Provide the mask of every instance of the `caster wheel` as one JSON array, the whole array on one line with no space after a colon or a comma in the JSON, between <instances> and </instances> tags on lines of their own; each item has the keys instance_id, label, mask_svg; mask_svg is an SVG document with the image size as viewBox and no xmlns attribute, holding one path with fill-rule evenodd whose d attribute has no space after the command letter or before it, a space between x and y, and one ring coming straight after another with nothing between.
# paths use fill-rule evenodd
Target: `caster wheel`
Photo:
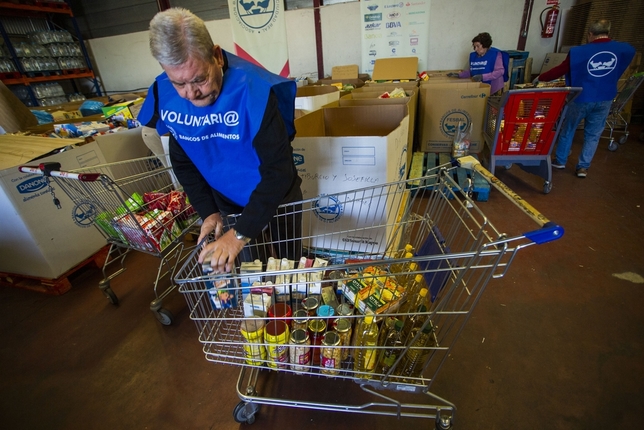
<instances>
[{"instance_id":1,"label":"caster wheel","mask_svg":"<svg viewBox=\"0 0 644 430\"><path fill-rule=\"evenodd\" d=\"M621 136L618 141L619 144L622 145L626 142L628 138L628 134Z\"/></svg>"},{"instance_id":2,"label":"caster wheel","mask_svg":"<svg viewBox=\"0 0 644 430\"><path fill-rule=\"evenodd\" d=\"M155 315L158 321L163 325L168 326L172 324L173 322L173 318L174 318L171 312L166 309L162 308L159 309L159 310L155 312Z\"/></svg>"},{"instance_id":3,"label":"caster wheel","mask_svg":"<svg viewBox=\"0 0 644 430\"><path fill-rule=\"evenodd\" d=\"M513 164L512 163L504 165L504 168L507 170L511 169Z\"/></svg>"},{"instance_id":4,"label":"caster wheel","mask_svg":"<svg viewBox=\"0 0 644 430\"><path fill-rule=\"evenodd\" d=\"M259 409L259 405L252 403L247 403L243 402L238 403L233 412L233 416L236 422L241 423L245 423L250 424L254 423L255 419L255 415Z\"/></svg>"},{"instance_id":5,"label":"caster wheel","mask_svg":"<svg viewBox=\"0 0 644 430\"><path fill-rule=\"evenodd\" d=\"M102 292L112 305L118 305L119 303L119 299L111 289L111 288L108 287L103 289L102 288Z\"/></svg>"},{"instance_id":6,"label":"caster wheel","mask_svg":"<svg viewBox=\"0 0 644 430\"><path fill-rule=\"evenodd\" d=\"M552 189L552 183L547 181L544 184L543 189L543 193L546 194L550 193L550 192Z\"/></svg>"},{"instance_id":7,"label":"caster wheel","mask_svg":"<svg viewBox=\"0 0 644 430\"><path fill-rule=\"evenodd\" d=\"M448 416L440 416L442 417L437 417L436 422L436 430L447 430L452 429L452 418Z\"/></svg>"},{"instance_id":8,"label":"caster wheel","mask_svg":"<svg viewBox=\"0 0 644 430\"><path fill-rule=\"evenodd\" d=\"M614 141L611 141L608 146L609 151L613 152L617 150L618 146Z\"/></svg>"}]
</instances>

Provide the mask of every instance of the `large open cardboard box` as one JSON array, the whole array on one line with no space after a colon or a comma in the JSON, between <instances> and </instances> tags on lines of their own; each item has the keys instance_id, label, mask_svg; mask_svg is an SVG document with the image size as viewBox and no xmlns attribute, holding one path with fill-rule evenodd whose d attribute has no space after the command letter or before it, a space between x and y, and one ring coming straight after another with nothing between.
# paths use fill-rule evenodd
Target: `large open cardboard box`
<instances>
[{"instance_id":1,"label":"large open cardboard box","mask_svg":"<svg viewBox=\"0 0 644 430\"><path fill-rule=\"evenodd\" d=\"M472 131L470 153L479 153L483 148L483 140L482 133L485 109L490 90L490 84L470 82L452 83L434 82L430 80L421 84L419 92L418 121L417 127L420 149L425 152L451 152L453 147L453 139L460 120L468 129L472 123Z\"/></svg>"},{"instance_id":2,"label":"large open cardboard box","mask_svg":"<svg viewBox=\"0 0 644 430\"><path fill-rule=\"evenodd\" d=\"M94 254L107 243L105 239L86 219L69 197L53 183L55 195L60 201L61 209L56 209L46 180L43 176L21 173L18 169L18 165L36 165L44 161L60 162L63 170L67 170L146 156L149 152L141 137L140 128L96 137L95 141L31 162L32 157L43 155L42 151L50 148L78 144L78 139L58 139L23 136L0 136L0 151L10 152L12 147L20 147L22 152L1 165L0 174L0 218L4 221L0 238L0 272L49 279L57 278Z\"/></svg>"},{"instance_id":3,"label":"large open cardboard box","mask_svg":"<svg viewBox=\"0 0 644 430\"><path fill-rule=\"evenodd\" d=\"M371 208L358 208L347 202L335 200L325 196L366 187L382 186L388 183L405 179L407 174L407 141L409 118L406 104L322 108L295 120L297 133L292 145L294 149L294 158L301 178L304 198L318 198L320 209L316 218L305 217L303 228L305 237L310 237L308 245L317 248L338 250L369 251L382 251L386 248L388 236L392 233L388 227L361 231L355 229L370 226L375 221L390 225L397 214L404 193L392 193Z\"/></svg>"},{"instance_id":4,"label":"large open cardboard box","mask_svg":"<svg viewBox=\"0 0 644 430\"><path fill-rule=\"evenodd\" d=\"M339 100L326 106L327 107L365 106L380 105L392 105L403 104L407 106L409 117L409 121L407 147L407 166L410 166L415 143L415 133L418 95L417 88L414 90L406 89L408 97L398 98L379 98L379 96L385 92L390 92L399 87L393 84L387 86L369 87L359 88L344 96Z\"/></svg>"}]
</instances>

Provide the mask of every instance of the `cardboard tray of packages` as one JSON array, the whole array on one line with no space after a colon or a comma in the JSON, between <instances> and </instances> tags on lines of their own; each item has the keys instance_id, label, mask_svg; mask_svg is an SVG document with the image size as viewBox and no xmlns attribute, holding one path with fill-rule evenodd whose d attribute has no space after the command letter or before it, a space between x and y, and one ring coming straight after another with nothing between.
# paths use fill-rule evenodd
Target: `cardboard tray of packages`
<instances>
[{"instance_id":1,"label":"cardboard tray of packages","mask_svg":"<svg viewBox=\"0 0 644 430\"><path fill-rule=\"evenodd\" d=\"M81 145L74 145L78 139L41 138L25 136L0 136L0 148L12 153L13 166L7 167L11 162L3 163L0 173L0 217L3 221L3 233L0 237L0 272L36 277L44 279L55 279L93 255L106 244L105 239L92 225L80 210L62 190L54 190L62 209L55 208L45 177L20 172L17 166L38 164L45 161L59 162L65 170L147 156L149 151L142 141L140 130L134 129L95 137L96 141ZM50 151L52 146L56 148L71 144L72 148L30 163L31 159ZM10 148L23 147L22 153L15 154ZM50 140L50 144L35 139Z\"/></svg>"},{"instance_id":2,"label":"cardboard tray of packages","mask_svg":"<svg viewBox=\"0 0 644 430\"><path fill-rule=\"evenodd\" d=\"M323 106L339 99L340 97L340 92L337 87L328 85L310 85L297 88L295 102L296 118L305 114L321 108Z\"/></svg>"},{"instance_id":3,"label":"cardboard tray of packages","mask_svg":"<svg viewBox=\"0 0 644 430\"><path fill-rule=\"evenodd\" d=\"M325 195L402 180L407 177L407 140L409 117L406 104L340 107L323 108L297 119L295 123L297 133L292 145L294 149L294 159L302 182L303 198L319 198L320 206L329 209L321 211L317 219L311 220L312 224L303 226L310 239L310 246L327 249L345 249L343 243L349 240L357 244L364 243L364 249L384 249L389 232L384 228L378 232L370 230L370 237L352 237L355 233L338 233L332 240L322 243L315 237L321 233L329 231L329 223L334 224L333 231L346 231L349 225L355 228L357 222L369 222L375 217L396 216L396 209L403 195L390 196L377 208L358 208L338 202L325 202ZM365 210L383 211L365 216Z\"/></svg>"},{"instance_id":4,"label":"cardboard tray of packages","mask_svg":"<svg viewBox=\"0 0 644 430\"><path fill-rule=\"evenodd\" d=\"M422 83L419 89L419 96L417 122L417 128L420 150L426 152L452 152L453 138L459 122L467 128L473 123L470 152L477 153L483 149L484 142L482 134L486 102L490 92L490 85L476 82L445 83L440 81L433 82L430 80Z\"/></svg>"}]
</instances>

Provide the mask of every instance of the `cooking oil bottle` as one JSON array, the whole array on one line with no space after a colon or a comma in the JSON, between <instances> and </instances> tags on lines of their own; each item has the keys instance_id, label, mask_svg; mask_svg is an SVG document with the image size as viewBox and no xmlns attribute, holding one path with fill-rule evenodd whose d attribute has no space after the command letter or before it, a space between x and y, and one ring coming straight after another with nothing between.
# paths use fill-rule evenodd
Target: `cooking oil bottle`
<instances>
[{"instance_id":1,"label":"cooking oil bottle","mask_svg":"<svg viewBox=\"0 0 644 430\"><path fill-rule=\"evenodd\" d=\"M359 324L354 344L354 371L363 373L355 375L360 378L369 378L368 373L373 373L375 369L377 361L377 353L378 333L379 335L378 327L374 318L372 315L367 315Z\"/></svg>"},{"instance_id":2,"label":"cooking oil bottle","mask_svg":"<svg viewBox=\"0 0 644 430\"><path fill-rule=\"evenodd\" d=\"M399 311L400 314L399 319L404 322L410 317L403 314L409 313L415 310L418 310L421 305L424 305L426 309L428 306L428 290L425 288L421 288L421 290L414 294L408 297L406 302L402 305Z\"/></svg>"},{"instance_id":3,"label":"cooking oil bottle","mask_svg":"<svg viewBox=\"0 0 644 430\"><path fill-rule=\"evenodd\" d=\"M380 373L386 374L392 367L403 350L403 343L402 334L403 322L399 320L395 320L395 324L391 327L389 329L383 343L382 344L385 348L380 351L377 371Z\"/></svg>"},{"instance_id":4,"label":"cooking oil bottle","mask_svg":"<svg viewBox=\"0 0 644 430\"><path fill-rule=\"evenodd\" d=\"M431 322L429 322L426 326L422 328L421 332L417 339L411 344L402 361L400 376L404 378L415 378L420 377L426 361L431 351L430 347L434 346L433 329ZM420 329L419 327L415 327L409 335L409 339L412 340Z\"/></svg>"},{"instance_id":5,"label":"cooking oil bottle","mask_svg":"<svg viewBox=\"0 0 644 430\"><path fill-rule=\"evenodd\" d=\"M425 321L427 317L427 308L423 303L416 308L416 313L411 315L404 321L403 332L403 337L405 344L409 344L413 336L409 337L414 329L421 327Z\"/></svg>"}]
</instances>

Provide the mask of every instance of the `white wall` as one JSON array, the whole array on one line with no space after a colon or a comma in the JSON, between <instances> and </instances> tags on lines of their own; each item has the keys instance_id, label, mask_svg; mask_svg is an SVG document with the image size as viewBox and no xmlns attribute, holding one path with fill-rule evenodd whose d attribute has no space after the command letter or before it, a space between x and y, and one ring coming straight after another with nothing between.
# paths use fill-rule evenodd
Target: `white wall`
<instances>
[{"instance_id":1,"label":"white wall","mask_svg":"<svg viewBox=\"0 0 644 430\"><path fill-rule=\"evenodd\" d=\"M523 0L489 0L485 2L470 0L431 0L428 62L430 70L464 68L471 49L471 39L480 32L487 31L492 35L494 46L503 49L516 49L519 37L524 4ZM101 78L105 90L109 92L124 92L148 87L161 69L149 52L147 31L132 34L88 40L88 44L94 59L96 69ZM334 65L361 64L361 32L360 3L355 2L326 6L320 9L323 46L324 71L327 76ZM287 29L290 66L292 77L307 76L317 78L317 64L313 9L286 11L285 17ZM545 39L540 38L539 14L546 6L546 0L535 0L526 47L534 59L533 70L539 71L546 53L555 51L555 38ZM230 19L207 22L207 26L215 42L227 50L234 51ZM570 7L575 0L561 0L562 10Z\"/></svg>"}]
</instances>

